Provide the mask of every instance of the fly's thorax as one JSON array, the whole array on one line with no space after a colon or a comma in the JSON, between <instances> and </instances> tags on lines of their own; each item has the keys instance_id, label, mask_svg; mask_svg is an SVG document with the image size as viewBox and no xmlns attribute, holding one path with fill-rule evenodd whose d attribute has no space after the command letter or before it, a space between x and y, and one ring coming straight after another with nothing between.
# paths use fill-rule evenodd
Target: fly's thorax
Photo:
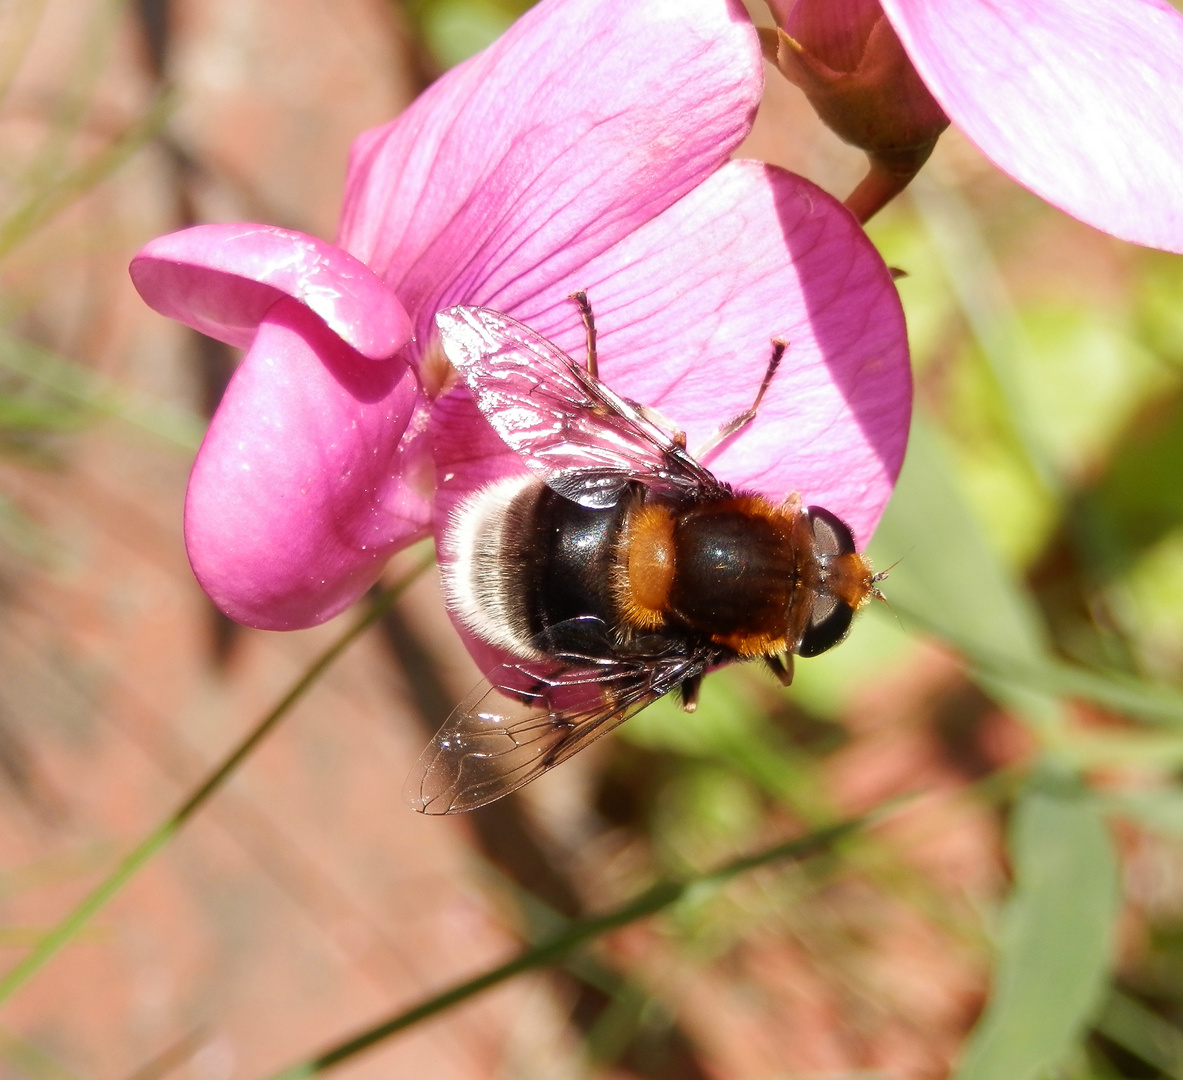
<instances>
[{"instance_id":1,"label":"fly's thorax","mask_svg":"<svg viewBox=\"0 0 1183 1080\"><path fill-rule=\"evenodd\" d=\"M678 570L670 598L670 608L681 621L744 656L781 650L788 626L787 617L797 578L797 559L792 520L765 499L752 495L740 495L697 506L681 516L675 533Z\"/></svg>"},{"instance_id":2,"label":"fly's thorax","mask_svg":"<svg viewBox=\"0 0 1183 1080\"><path fill-rule=\"evenodd\" d=\"M700 636L745 656L775 651L782 646L787 626L786 617L795 575L791 516L761 497L752 495L727 496L680 503L657 499L640 499L628 512L619 544L614 589L621 612L629 625L644 629L667 628Z\"/></svg>"},{"instance_id":3,"label":"fly's thorax","mask_svg":"<svg viewBox=\"0 0 1183 1080\"><path fill-rule=\"evenodd\" d=\"M836 516L820 507L803 507L793 498L778 506L758 495L741 494L682 503L639 497L624 516L613 568L613 593L622 624L645 630L681 630L702 636L745 657L789 652L811 657L831 647L845 636L853 617L875 591L869 562L855 551L851 530Z\"/></svg>"}]
</instances>

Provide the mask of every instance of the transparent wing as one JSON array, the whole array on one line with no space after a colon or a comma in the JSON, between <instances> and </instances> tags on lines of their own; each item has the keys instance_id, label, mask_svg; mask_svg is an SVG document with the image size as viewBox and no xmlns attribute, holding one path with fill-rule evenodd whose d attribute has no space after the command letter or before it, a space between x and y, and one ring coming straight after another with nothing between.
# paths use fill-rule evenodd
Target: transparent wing
<instances>
[{"instance_id":1,"label":"transparent wing","mask_svg":"<svg viewBox=\"0 0 1183 1080\"><path fill-rule=\"evenodd\" d=\"M561 658L551 666L532 664L499 666L458 706L420 757L404 788L404 796L414 809L431 815L463 812L485 805L519 788L565 760L695 674L703 673L710 660L705 654L654 661L624 661L578 657Z\"/></svg>"},{"instance_id":2,"label":"transparent wing","mask_svg":"<svg viewBox=\"0 0 1183 1080\"><path fill-rule=\"evenodd\" d=\"M507 445L523 456L528 466L559 494L590 508L614 506L630 481L636 480L673 498L721 491L721 483L675 442L672 435L645 417L638 407L615 394L555 346L528 327L503 314L484 308L456 306L435 316L444 351L476 397L478 407Z\"/></svg>"}]
</instances>

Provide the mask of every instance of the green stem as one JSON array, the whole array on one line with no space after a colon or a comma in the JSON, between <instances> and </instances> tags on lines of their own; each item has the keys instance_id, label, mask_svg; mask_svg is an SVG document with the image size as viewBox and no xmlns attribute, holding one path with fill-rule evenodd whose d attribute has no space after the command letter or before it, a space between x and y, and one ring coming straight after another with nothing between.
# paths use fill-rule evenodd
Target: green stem
<instances>
[{"instance_id":1,"label":"green stem","mask_svg":"<svg viewBox=\"0 0 1183 1080\"><path fill-rule=\"evenodd\" d=\"M321 675L387 608L433 562L432 557L427 557L414 567L397 583L379 594L364 613L328 648L321 654L278 702L253 728L235 748L181 804L178 808L150 833L55 927L45 935L29 953L0 979L0 1003L8 998L43 966L89 922L173 837L225 782Z\"/></svg>"},{"instance_id":2,"label":"green stem","mask_svg":"<svg viewBox=\"0 0 1183 1080\"><path fill-rule=\"evenodd\" d=\"M1075 700L1087 701L1137 720L1178 729L1183 728L1183 694L1174 688L1116 672L1101 671L1056 659L1045 654L1029 653L1021 656L985 646L893 598L890 607L904 622L940 639L963 656L968 666L977 673L1017 686Z\"/></svg>"},{"instance_id":3,"label":"green stem","mask_svg":"<svg viewBox=\"0 0 1183 1080\"><path fill-rule=\"evenodd\" d=\"M63 175L44 178L35 178L30 182L26 193L0 221L0 257L5 256L40 227L115 171L163 130L175 109L176 95L167 91L158 96L141 116L108 146Z\"/></svg>"},{"instance_id":4,"label":"green stem","mask_svg":"<svg viewBox=\"0 0 1183 1080\"><path fill-rule=\"evenodd\" d=\"M752 869L785 859L799 860L832 847L841 839L867 824L869 817L847 820L734 861L707 874L689 879L659 882L629 902L603 914L570 922L565 928L509 960L350 1037L314 1057L298 1063L274 1075L270 1080L305 1080L336 1065L383 1040L481 992L524 972L552 965L579 946L606 933L655 914L678 901L694 888L721 884Z\"/></svg>"},{"instance_id":5,"label":"green stem","mask_svg":"<svg viewBox=\"0 0 1183 1080\"><path fill-rule=\"evenodd\" d=\"M936 144L935 138L929 144L892 153L867 151L869 166L866 176L844 201L844 205L864 226L873 216L906 188L930 156Z\"/></svg>"}]
</instances>

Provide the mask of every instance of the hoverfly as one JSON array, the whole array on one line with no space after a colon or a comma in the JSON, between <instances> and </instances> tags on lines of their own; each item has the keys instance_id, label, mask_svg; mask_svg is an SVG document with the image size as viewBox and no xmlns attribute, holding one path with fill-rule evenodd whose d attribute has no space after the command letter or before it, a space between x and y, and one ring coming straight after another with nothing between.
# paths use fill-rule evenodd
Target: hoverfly
<instances>
[{"instance_id":1,"label":"hoverfly","mask_svg":"<svg viewBox=\"0 0 1183 1080\"><path fill-rule=\"evenodd\" d=\"M587 369L528 327L490 308L457 306L435 317L444 351L501 439L522 458L529 471L476 490L455 509L447 527L454 558L442 566L444 589L451 612L473 635L511 655L451 714L409 777L404 794L414 808L430 815L467 811L506 795L562 762L665 694L678 690L684 709L693 710L702 678L712 667L758 657L788 686L794 656L816 656L844 639L856 611L879 593L869 561L856 551L851 530L837 516L792 494L779 506L758 493L737 491L713 475L655 413L617 395L596 378L595 326L585 294L575 293L589 337ZM753 407L721 428L703 453L734 434L753 418L787 345L778 341Z\"/></svg>"}]
</instances>

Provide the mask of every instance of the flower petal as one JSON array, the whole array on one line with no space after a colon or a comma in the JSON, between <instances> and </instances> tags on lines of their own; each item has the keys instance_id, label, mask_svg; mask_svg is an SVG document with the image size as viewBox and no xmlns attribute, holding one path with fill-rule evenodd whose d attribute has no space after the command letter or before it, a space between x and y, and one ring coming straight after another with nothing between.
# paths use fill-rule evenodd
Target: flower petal
<instances>
[{"instance_id":1,"label":"flower petal","mask_svg":"<svg viewBox=\"0 0 1183 1080\"><path fill-rule=\"evenodd\" d=\"M1183 253L1183 17L1162 0L895 0L882 0L883 6L919 73L951 119L995 164L1049 202L1093 226L1126 240Z\"/></svg>"},{"instance_id":2,"label":"flower petal","mask_svg":"<svg viewBox=\"0 0 1183 1080\"><path fill-rule=\"evenodd\" d=\"M264 629L293 629L320 623L343 609L376 580L392 551L425 535L430 518L429 504L413 487L416 474L428 471L418 452L426 442L407 430L419 399L416 381L403 359L374 363L348 347L301 304L284 297L266 313L250 351L233 378L201 448L190 479L185 514L186 545L196 577L215 603L235 620Z\"/></svg>"},{"instance_id":3,"label":"flower petal","mask_svg":"<svg viewBox=\"0 0 1183 1080\"><path fill-rule=\"evenodd\" d=\"M686 431L691 451L751 404L771 358L771 338L782 336L790 346L753 421L704 462L721 478L779 501L796 490L807 504L822 505L848 521L862 549L882 514L902 462L910 420L911 378L902 308L887 268L854 219L837 202L809 182L771 166L739 161L731 163L659 217L519 311L516 316L577 359L584 355L584 330L568 292L586 287L597 320L601 376L615 391L658 410ZM448 515L461 499L489 481L526 470L480 417L470 396L462 387L436 401L430 429L437 470L436 534L442 564L454 557L447 529ZM487 666L506 657L466 636L471 652Z\"/></svg>"},{"instance_id":4,"label":"flower petal","mask_svg":"<svg viewBox=\"0 0 1183 1080\"><path fill-rule=\"evenodd\" d=\"M852 216L834 199L803 178L759 163L734 161L657 220L584 270L582 285L593 299L600 328L600 367L605 379L634 399L657 407L686 431L692 452L724 423L749 408L766 370L774 337L788 341L788 349L753 422L706 460L719 477L777 500L797 491L807 504L823 505L849 523L862 549L868 541L891 494L902 463L910 422L912 384L905 324L897 290L882 259Z\"/></svg>"},{"instance_id":5,"label":"flower petal","mask_svg":"<svg viewBox=\"0 0 1183 1080\"><path fill-rule=\"evenodd\" d=\"M598 324L600 376L619 393L656 408L686 432L692 452L727 421L749 408L767 368L774 336L790 344L754 421L705 462L720 478L779 500L795 490L809 503L825 506L848 522L863 547L887 503L902 461L910 419L911 379L902 309L887 267L854 220L835 200L804 179L759 163L734 161L655 220L516 315L572 356L583 357L584 333L576 308L565 296L576 288L586 288ZM446 511L452 490L493 479L505 471L504 447L469 428L472 414L450 400L437 403L433 439L439 459L438 498Z\"/></svg>"},{"instance_id":6,"label":"flower petal","mask_svg":"<svg viewBox=\"0 0 1183 1080\"><path fill-rule=\"evenodd\" d=\"M436 312L455 303L484 304L512 314L518 305L603 252L679 198L722 164L749 129L762 88L761 49L743 6L731 0L543 0L488 49L435 83L396 122L369 132L354 145L339 243L377 270L413 312L417 337L426 341Z\"/></svg>"},{"instance_id":7,"label":"flower petal","mask_svg":"<svg viewBox=\"0 0 1183 1080\"><path fill-rule=\"evenodd\" d=\"M248 348L265 313L282 296L289 296L310 308L350 347L369 359L388 359L401 349L410 338L410 321L400 301L368 267L338 247L306 234L264 225L244 224L199 225L155 239L144 247L131 264L130 273L140 294L152 308L201 332L239 348Z\"/></svg>"}]
</instances>

